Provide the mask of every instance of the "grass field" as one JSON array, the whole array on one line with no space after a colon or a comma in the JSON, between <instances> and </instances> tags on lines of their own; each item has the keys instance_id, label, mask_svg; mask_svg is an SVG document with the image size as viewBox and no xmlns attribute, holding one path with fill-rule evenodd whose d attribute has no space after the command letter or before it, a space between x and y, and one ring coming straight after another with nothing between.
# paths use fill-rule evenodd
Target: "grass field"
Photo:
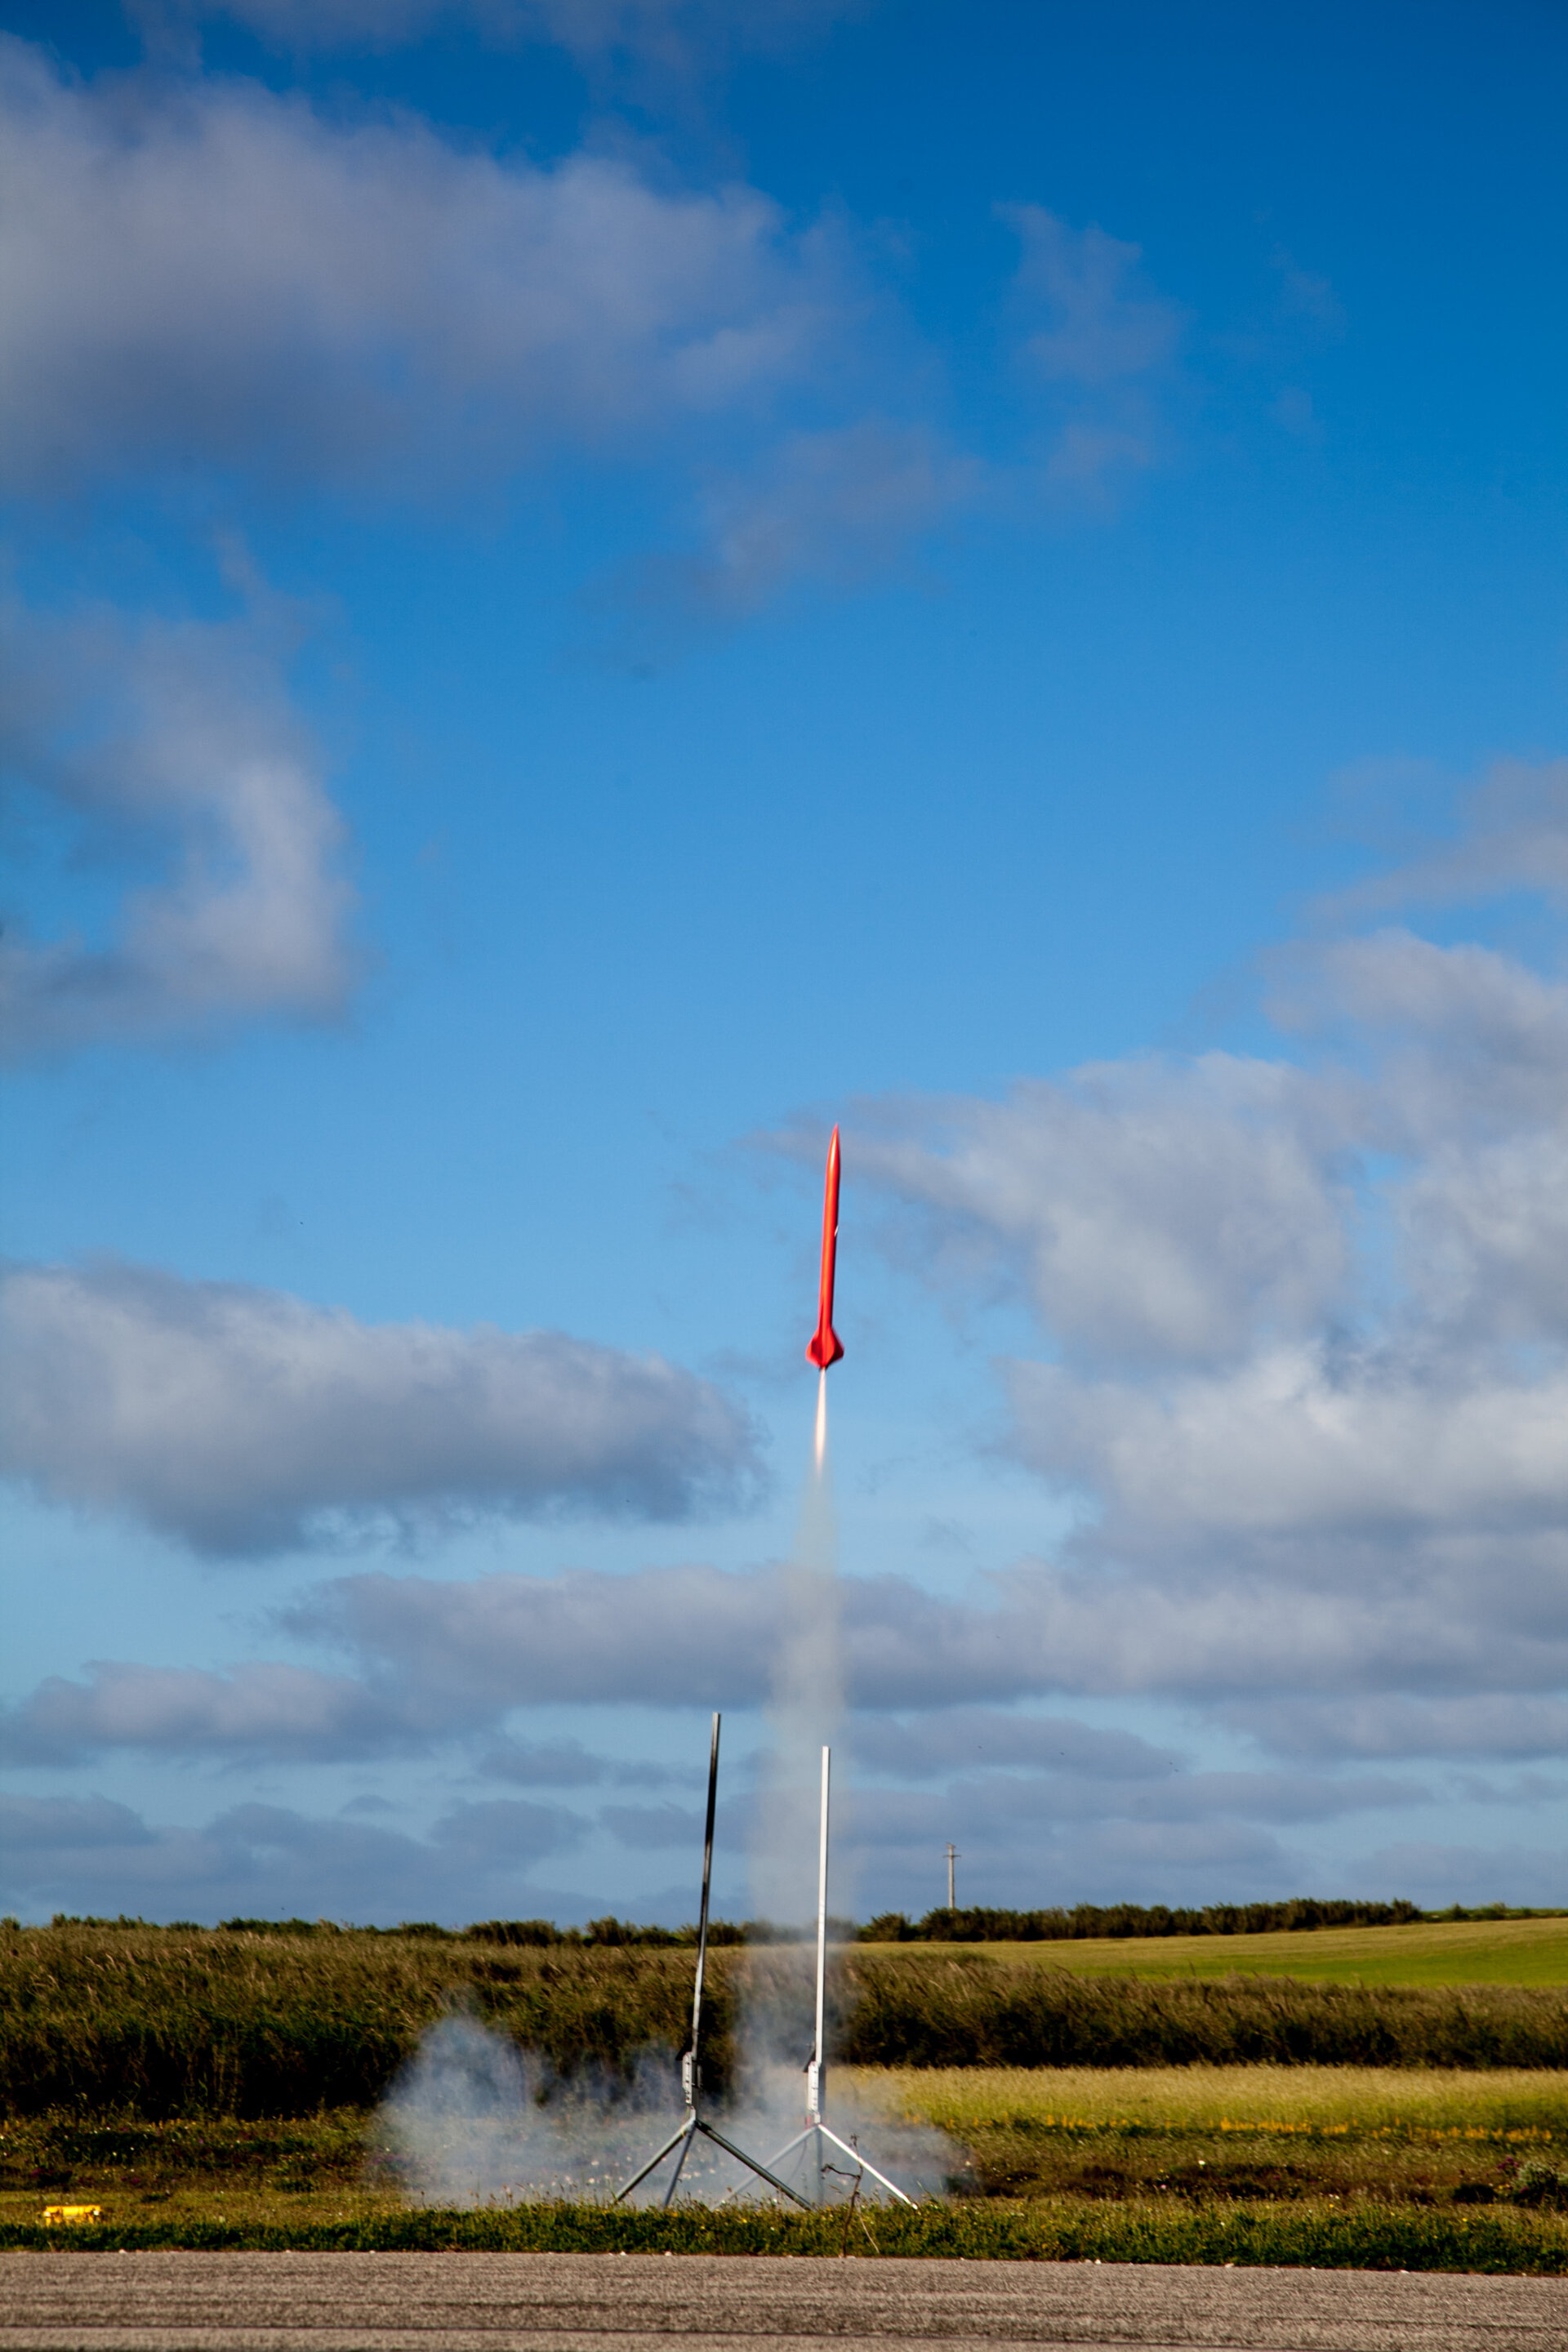
<instances>
[{"instance_id":1,"label":"grass field","mask_svg":"<svg viewBox=\"0 0 1568 2352\"><path fill-rule=\"evenodd\" d=\"M1268 2066L1249 2068L857 2070L851 2087L864 2105L940 2127L966 2149L979 2191L991 2197L1175 2201L1190 2209L1258 2200L1276 2205L1327 2200L1347 2210L1533 2203L1568 2210L1568 2080L1551 2074Z\"/></svg>"},{"instance_id":2,"label":"grass field","mask_svg":"<svg viewBox=\"0 0 1568 2352\"><path fill-rule=\"evenodd\" d=\"M839 2043L884 2063L834 2072L843 2095L939 2126L955 2144L952 2195L910 2215L802 2217L692 2206L668 2217L546 2203L460 2212L408 2206L390 2168L374 2110L398 2067L455 2000L568 2071L585 2059L609 2074L649 2043L673 2053L684 2035L692 1958L683 1950L476 1946L449 1939L86 1927L0 1934L0 2245L472 2246L886 2252L1568 2272L1568 1993L1558 1982L1563 1924L1550 1919L1058 1947L851 1946L837 1957ZM731 1949L715 1956L712 2057L721 2074L743 1982L804 1990L802 1952ZM46 2204L100 2205L101 2221L80 2231L45 2226ZM1286 2058L1287 2063L1160 2063L1179 2056Z\"/></svg>"},{"instance_id":3,"label":"grass field","mask_svg":"<svg viewBox=\"0 0 1568 2352\"><path fill-rule=\"evenodd\" d=\"M1568 2080L1539 2073L1195 2067L1164 2070L834 2069L832 2083L841 2102L939 2126L954 2143L958 2201L1026 2200L1230 2209L1240 2204L1430 2209L1482 2205L1568 2208ZM386 2146L374 2116L356 2109L289 2119L93 2117L61 2113L11 2121L0 2133L0 2226L37 2228L45 2203L97 2202L118 2226L186 2231L215 2227L297 2230L388 2222L404 2208Z\"/></svg>"},{"instance_id":4,"label":"grass field","mask_svg":"<svg viewBox=\"0 0 1568 2352\"><path fill-rule=\"evenodd\" d=\"M409 1935L246 1933L79 1926L0 1932L0 2114L132 2110L149 2117L288 2116L376 2102L432 2023L458 2002L561 2068L630 2069L645 2048L679 2049L687 2028L693 1960L690 1951L629 1948L513 1948ZM1537 1966L1559 1923L1523 1921L1196 1939L1205 1971L1225 1961L1224 1976L1180 1969L1174 1944L848 1947L835 1955L836 2047L847 2060L875 2065L1138 2065L1268 2063L1509 2068L1568 2066L1568 1984L1369 1981L1397 1938L1411 1937L1406 1963L1456 1975L1514 1951L1516 1970ZM793 2002L805 2029L806 1954L734 1948L713 1955L709 1979L707 2073L717 2090L734 2063L733 2028L742 1988L772 1987L775 2009ZM1252 1942L1288 1948L1293 1973L1230 1973ZM1311 1961L1341 1945L1367 1959L1350 1984ZM1099 1951L1125 1965L1086 1972Z\"/></svg>"},{"instance_id":5,"label":"grass field","mask_svg":"<svg viewBox=\"0 0 1568 2352\"><path fill-rule=\"evenodd\" d=\"M1283 2133L1364 2135L1411 2132L1545 2135L1560 2143L1568 2164L1568 2075L1553 2072L1432 2070L1267 2065L1226 2067L1195 2065L1167 2069L844 2069L859 2095L963 2137L967 2126L1008 2124L1095 2128L1124 2126L1146 2131L1231 2129L1250 2122Z\"/></svg>"},{"instance_id":6,"label":"grass field","mask_svg":"<svg viewBox=\"0 0 1568 2352\"><path fill-rule=\"evenodd\" d=\"M1568 1985L1568 1917L1520 1920L1440 1923L1252 1935L929 1946L931 1952L972 1952L1025 1966L1057 1968L1080 1976L1215 1979L1239 1972L1370 1985L1447 1986L1474 1983L1547 1987ZM909 1952L911 1946L867 1946L867 1950Z\"/></svg>"}]
</instances>

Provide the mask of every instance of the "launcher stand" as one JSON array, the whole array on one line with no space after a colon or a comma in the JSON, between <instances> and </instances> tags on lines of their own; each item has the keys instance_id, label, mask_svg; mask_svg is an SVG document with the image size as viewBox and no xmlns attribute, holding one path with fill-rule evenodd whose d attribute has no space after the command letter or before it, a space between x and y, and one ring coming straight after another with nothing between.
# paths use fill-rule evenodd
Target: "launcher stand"
<instances>
[{"instance_id":1,"label":"launcher stand","mask_svg":"<svg viewBox=\"0 0 1568 2352\"><path fill-rule=\"evenodd\" d=\"M812 2056L805 2069L805 2127L769 2161L775 2168L802 2149L815 2161L817 2205L827 2202L826 2172L843 2169L828 2163L827 2148L837 2149L856 2168L856 2179L867 2175L912 2210L914 2202L860 2153L831 2129L823 2119L825 2076L825 2008L830 1771L830 1748L822 1748L816 1990L815 2042Z\"/></svg>"},{"instance_id":2,"label":"launcher stand","mask_svg":"<svg viewBox=\"0 0 1568 2352\"><path fill-rule=\"evenodd\" d=\"M671 2204L686 2159L698 2135L701 2135L795 2203L809 2210L805 2199L770 2169L729 2140L700 2113L700 2030L715 1821L721 1716L713 1713L690 2046L681 2060L681 2082L686 2112L677 2130L651 2158L620 2188L614 2201L622 2201L672 2153L676 2159L660 2203L665 2210Z\"/></svg>"}]
</instances>

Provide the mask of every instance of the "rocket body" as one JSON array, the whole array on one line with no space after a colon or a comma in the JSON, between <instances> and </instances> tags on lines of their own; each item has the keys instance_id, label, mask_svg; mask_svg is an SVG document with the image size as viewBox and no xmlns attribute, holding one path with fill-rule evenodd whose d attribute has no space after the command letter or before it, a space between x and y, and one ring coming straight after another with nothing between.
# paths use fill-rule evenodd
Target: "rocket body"
<instances>
[{"instance_id":1,"label":"rocket body","mask_svg":"<svg viewBox=\"0 0 1568 2352\"><path fill-rule=\"evenodd\" d=\"M808 1360L822 1370L843 1357L844 1349L832 1325L834 1298L840 1171L839 1131L836 1125L830 1142L826 1164L817 1328L805 1350Z\"/></svg>"}]
</instances>

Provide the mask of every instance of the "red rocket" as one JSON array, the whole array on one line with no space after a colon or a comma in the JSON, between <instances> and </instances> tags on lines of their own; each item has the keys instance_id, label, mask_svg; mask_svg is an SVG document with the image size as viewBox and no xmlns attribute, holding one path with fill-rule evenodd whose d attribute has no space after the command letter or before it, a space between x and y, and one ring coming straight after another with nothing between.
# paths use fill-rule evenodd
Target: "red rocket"
<instances>
[{"instance_id":1,"label":"red rocket","mask_svg":"<svg viewBox=\"0 0 1568 2352\"><path fill-rule=\"evenodd\" d=\"M832 1134L826 1163L820 1281L818 1326L805 1350L808 1360L822 1370L843 1357L844 1349L832 1325L835 1281L840 1170L839 1131L836 1125Z\"/></svg>"}]
</instances>

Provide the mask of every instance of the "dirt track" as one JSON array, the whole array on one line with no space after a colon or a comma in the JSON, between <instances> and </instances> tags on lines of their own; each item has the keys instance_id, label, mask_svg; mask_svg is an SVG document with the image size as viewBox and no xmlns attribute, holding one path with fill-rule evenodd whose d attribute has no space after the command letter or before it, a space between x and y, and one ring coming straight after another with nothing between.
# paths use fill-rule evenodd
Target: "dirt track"
<instances>
[{"instance_id":1,"label":"dirt track","mask_svg":"<svg viewBox=\"0 0 1568 2352\"><path fill-rule=\"evenodd\" d=\"M1568 2281L1450 2275L986 2262L455 2253L306 2254L153 2252L0 2255L0 2347L93 2347L93 2352L287 2352L299 2346L348 2352L496 2352L513 2344L554 2352L578 2347L664 2346L672 2336L710 2346L814 2347L854 2343L928 2347L984 2344L1243 2347L1276 2352L1501 2352L1501 2347L1559 2352L1568 2344Z\"/></svg>"}]
</instances>

